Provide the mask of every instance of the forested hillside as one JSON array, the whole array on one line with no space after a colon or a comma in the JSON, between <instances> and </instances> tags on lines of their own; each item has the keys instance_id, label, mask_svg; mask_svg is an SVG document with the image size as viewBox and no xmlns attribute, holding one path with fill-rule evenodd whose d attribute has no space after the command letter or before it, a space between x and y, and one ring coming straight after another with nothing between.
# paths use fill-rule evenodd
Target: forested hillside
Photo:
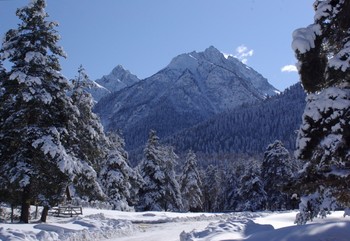
<instances>
[{"instance_id":1,"label":"forested hillside","mask_svg":"<svg viewBox=\"0 0 350 241\"><path fill-rule=\"evenodd\" d=\"M277 139L282 141L289 150L295 150L296 133L301 123L301 118L305 105L305 94L300 84L296 84L279 95L255 104L245 105L219 115L194 127L181 132L167 139L166 143L170 144L176 147L176 151L180 153L185 151L190 148L196 152L213 155L214 154L234 153L257 154L262 153L270 143Z\"/></svg>"}]
</instances>

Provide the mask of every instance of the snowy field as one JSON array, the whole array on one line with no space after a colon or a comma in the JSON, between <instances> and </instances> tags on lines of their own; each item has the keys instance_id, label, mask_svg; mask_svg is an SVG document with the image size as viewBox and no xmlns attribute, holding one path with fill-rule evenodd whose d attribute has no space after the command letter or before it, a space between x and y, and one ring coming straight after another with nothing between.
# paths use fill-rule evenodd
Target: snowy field
<instances>
[{"instance_id":1,"label":"snowy field","mask_svg":"<svg viewBox=\"0 0 350 241\"><path fill-rule=\"evenodd\" d=\"M102 240L117 241L230 241L240 240L251 241L350 241L350 217L343 218L343 212L336 212L325 219L317 219L312 223L302 226L293 225L296 212L285 212L277 213L263 212L249 213L251 212L223 214L154 212L123 212L107 210L89 209L85 208L82 216L70 218L49 217L47 223L14 224L6 223L0 223L0 240L5 241L25 240L32 241L53 241L57 240L76 241Z\"/></svg>"}]
</instances>

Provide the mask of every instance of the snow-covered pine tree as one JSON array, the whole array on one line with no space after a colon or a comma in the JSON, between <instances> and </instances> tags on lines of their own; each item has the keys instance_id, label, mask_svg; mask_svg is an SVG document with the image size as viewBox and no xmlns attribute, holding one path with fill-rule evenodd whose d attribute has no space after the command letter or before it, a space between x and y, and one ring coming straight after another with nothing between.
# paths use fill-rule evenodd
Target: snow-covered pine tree
<instances>
[{"instance_id":1,"label":"snow-covered pine tree","mask_svg":"<svg viewBox=\"0 0 350 241\"><path fill-rule=\"evenodd\" d=\"M238 211L254 211L263 210L264 206L266 202L266 193L264 190L263 184L261 178L260 179L261 165L257 161L251 160L245 166L245 172L241 178L239 187L238 192L238 203L236 209Z\"/></svg>"},{"instance_id":2,"label":"snow-covered pine tree","mask_svg":"<svg viewBox=\"0 0 350 241\"><path fill-rule=\"evenodd\" d=\"M6 75L6 71L4 67L3 68L3 64L1 58L1 54L0 57L0 99L3 94L5 90L4 89L2 86L3 86L3 82L5 81ZM1 98L0 100L1 102Z\"/></svg>"},{"instance_id":3,"label":"snow-covered pine tree","mask_svg":"<svg viewBox=\"0 0 350 241\"><path fill-rule=\"evenodd\" d=\"M225 178L223 183L225 196L226 196L224 204L224 210L235 210L239 200L238 199L238 193L240 182L240 180L244 173L244 165L243 161L239 158L237 158L232 164L231 162L231 166L226 169Z\"/></svg>"},{"instance_id":4,"label":"snow-covered pine tree","mask_svg":"<svg viewBox=\"0 0 350 241\"><path fill-rule=\"evenodd\" d=\"M276 210L282 210L290 207L289 203L292 194L286 192L285 187L292 181L293 175L295 171L295 167L292 163L290 155L288 151L284 146L282 142L277 140L272 144L270 144L267 148L265 152L264 157L262 164L261 177L264 185L264 189L267 195L266 205L266 209L275 211Z\"/></svg>"},{"instance_id":5,"label":"snow-covered pine tree","mask_svg":"<svg viewBox=\"0 0 350 241\"><path fill-rule=\"evenodd\" d=\"M218 170L216 166L210 165L209 165L203 174L204 177L202 190L203 194L203 198L204 202L203 201L204 210L207 212L212 212L219 211L218 208L220 188L220 179Z\"/></svg>"},{"instance_id":6,"label":"snow-covered pine tree","mask_svg":"<svg viewBox=\"0 0 350 241\"><path fill-rule=\"evenodd\" d=\"M56 204L62 200L67 186L77 174L84 174L86 170L93 170L87 163L81 163L71 152L68 146L77 135L74 133L77 113L77 109L73 106L71 99L67 94L69 83L60 72L59 57L64 57L65 55L62 49L56 45L60 37L55 29L57 23L45 20L48 16L45 10L46 4L45 0L32 0L27 6L18 9L16 13L21 21L17 29L9 30L6 34L0 52L2 60L7 60L13 64L3 84L4 91L1 98L1 112L0 133L2 145L0 161L0 170L6 182L1 184L1 189L6 188L12 193L18 193L21 204L21 214L20 221L28 223L29 219L29 205L34 202L44 206L44 209L41 220L45 221L49 207Z\"/></svg>"},{"instance_id":7,"label":"snow-covered pine tree","mask_svg":"<svg viewBox=\"0 0 350 241\"><path fill-rule=\"evenodd\" d=\"M131 168L128 176L131 187L129 191L130 193L129 199L127 200L129 205L133 207L137 205L138 201L139 195L138 195L140 187L142 184L142 178L137 168ZM109 143L113 143L108 150L108 152L112 151L112 153L115 148L119 153L128 166L131 167L131 166L128 153L125 149L125 140L123 139L121 131L117 131L119 132L114 132L109 134L109 139L115 140ZM111 134L112 137L110 137Z\"/></svg>"},{"instance_id":8,"label":"snow-covered pine tree","mask_svg":"<svg viewBox=\"0 0 350 241\"><path fill-rule=\"evenodd\" d=\"M4 67L3 68L3 64L1 58L1 54L0 56L0 86L2 85L2 81L3 82L6 75L6 71Z\"/></svg>"},{"instance_id":9,"label":"snow-covered pine tree","mask_svg":"<svg viewBox=\"0 0 350 241\"><path fill-rule=\"evenodd\" d=\"M177 162L178 157L174 151L174 148L171 146L161 146L161 150L162 148L164 156L162 158L164 163L165 185L165 195L162 201L164 209L165 210L178 211L182 211L183 209L182 196L180 190L180 186L177 180L175 170L175 166Z\"/></svg>"},{"instance_id":10,"label":"snow-covered pine tree","mask_svg":"<svg viewBox=\"0 0 350 241\"><path fill-rule=\"evenodd\" d=\"M350 206L350 194L347 184L350 180L350 69L350 1L338 0L317 0L314 5L315 9L314 23L305 28L294 30L292 46L297 56L299 72L304 89L309 93L303 117L303 122L298 134L296 157L306 162L298 180L305 195L302 199L301 213L298 217L307 216L312 219L318 212L311 212L307 215L305 213L312 209L320 212L324 209L331 210L334 199L344 206Z\"/></svg>"},{"instance_id":11,"label":"snow-covered pine tree","mask_svg":"<svg viewBox=\"0 0 350 241\"><path fill-rule=\"evenodd\" d=\"M106 162L103 166L100 173L100 181L103 189L108 198L109 203L113 205L113 210L129 211L133 209L130 207L131 191L132 187L131 183L130 183L132 179L137 179L136 173L129 165L127 160L127 156L125 150L121 151L122 144L120 143L121 139L118 134L114 133L110 133L108 137L110 142L109 145L109 150L107 155Z\"/></svg>"},{"instance_id":12,"label":"snow-covered pine tree","mask_svg":"<svg viewBox=\"0 0 350 241\"><path fill-rule=\"evenodd\" d=\"M162 146L158 143L159 139L155 131L151 130L150 132L148 141L144 150L145 157L138 167L143 180L143 186L140 188L138 209L145 211L151 210L155 211L166 210L172 210L177 211L182 208L182 204L177 199L177 193L180 193L179 190L170 190L173 188L179 188L179 185L172 180L174 175L171 170L173 170L173 166L172 153L169 153L169 149ZM170 184L166 183L170 181Z\"/></svg>"},{"instance_id":13,"label":"snow-covered pine tree","mask_svg":"<svg viewBox=\"0 0 350 241\"><path fill-rule=\"evenodd\" d=\"M92 110L94 103L92 96L87 90L92 87L92 82L89 78L84 68L81 65L78 70L78 74L75 79L72 80L73 87L71 95L72 100L77 110L76 122L74 126L75 130L70 130L75 132L75 138L71 141L69 145L76 158L87 164L87 168L85 173L77 174L70 189L75 191L74 195L79 198L90 200L98 200L104 197L103 193L97 181L97 174L100 170L102 165L102 161L106 158L108 141L99 118ZM88 167L94 167L92 169Z\"/></svg>"},{"instance_id":14,"label":"snow-covered pine tree","mask_svg":"<svg viewBox=\"0 0 350 241\"><path fill-rule=\"evenodd\" d=\"M202 183L200 175L198 169L197 161L195 153L190 149L187 154L185 163L182 172L180 179L180 188L184 207L184 211L198 212L203 210L203 194L201 189L202 187Z\"/></svg>"},{"instance_id":15,"label":"snow-covered pine tree","mask_svg":"<svg viewBox=\"0 0 350 241\"><path fill-rule=\"evenodd\" d=\"M138 167L144 182L140 190L139 195L139 200L138 209L144 211L152 210L156 211L163 210L163 208L161 205L161 199L165 196L164 183L164 178L165 176L164 171L162 168L164 165L160 157L161 153L159 149L159 145L158 143L159 139L155 131L150 131L149 136L144 152L145 157L144 158Z\"/></svg>"}]
</instances>

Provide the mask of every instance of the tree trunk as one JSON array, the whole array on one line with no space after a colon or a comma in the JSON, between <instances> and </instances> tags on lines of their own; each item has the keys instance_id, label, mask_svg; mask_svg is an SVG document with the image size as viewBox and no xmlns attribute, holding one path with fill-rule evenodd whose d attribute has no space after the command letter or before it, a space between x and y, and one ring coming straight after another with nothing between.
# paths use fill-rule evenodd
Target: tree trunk
<instances>
[{"instance_id":1,"label":"tree trunk","mask_svg":"<svg viewBox=\"0 0 350 241\"><path fill-rule=\"evenodd\" d=\"M66 190L66 201L70 202L71 200L72 202L72 199L69 188L67 185Z\"/></svg>"},{"instance_id":2,"label":"tree trunk","mask_svg":"<svg viewBox=\"0 0 350 241\"><path fill-rule=\"evenodd\" d=\"M48 206L44 206L41 217L40 221L42 222L46 222L49 209L49 207Z\"/></svg>"},{"instance_id":3,"label":"tree trunk","mask_svg":"<svg viewBox=\"0 0 350 241\"><path fill-rule=\"evenodd\" d=\"M22 223L29 223L29 216L30 204L30 188L28 186L23 189L22 198L21 210L20 221Z\"/></svg>"},{"instance_id":4,"label":"tree trunk","mask_svg":"<svg viewBox=\"0 0 350 241\"><path fill-rule=\"evenodd\" d=\"M14 206L15 205L11 204L11 223L15 222L14 221Z\"/></svg>"}]
</instances>

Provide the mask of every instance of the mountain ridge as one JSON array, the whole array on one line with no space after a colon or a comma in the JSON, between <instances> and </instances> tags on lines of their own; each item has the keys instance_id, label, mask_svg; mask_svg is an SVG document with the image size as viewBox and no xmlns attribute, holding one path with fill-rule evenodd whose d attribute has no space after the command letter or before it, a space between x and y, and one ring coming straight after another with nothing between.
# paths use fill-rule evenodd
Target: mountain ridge
<instances>
[{"instance_id":1,"label":"mountain ridge","mask_svg":"<svg viewBox=\"0 0 350 241\"><path fill-rule=\"evenodd\" d=\"M233 58L227 58L218 50L211 46L203 52L193 52L176 56L166 67L149 77L132 85L110 94L101 99L94 109L100 117L107 131L120 129L125 134L126 147L129 151L144 144L150 129L155 129L161 138L205 120L217 114L234 108L243 104L264 100L269 96L279 93L261 74Z\"/></svg>"}]
</instances>

